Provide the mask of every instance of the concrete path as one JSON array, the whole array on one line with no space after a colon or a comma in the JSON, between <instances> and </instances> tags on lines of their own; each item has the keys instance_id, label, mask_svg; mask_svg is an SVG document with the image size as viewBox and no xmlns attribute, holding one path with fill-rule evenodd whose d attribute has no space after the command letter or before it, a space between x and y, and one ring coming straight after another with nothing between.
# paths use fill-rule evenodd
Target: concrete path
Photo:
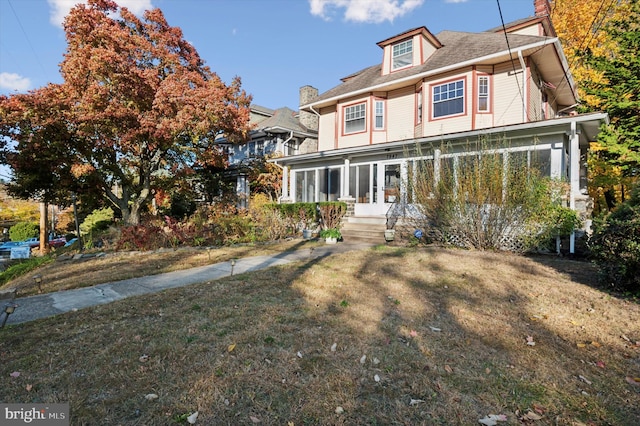
<instances>
[{"instance_id":1,"label":"concrete path","mask_svg":"<svg viewBox=\"0 0 640 426\"><path fill-rule=\"evenodd\" d=\"M167 289L185 286L231 276L232 263L228 261L219 263L161 274L136 278L101 284L96 286L20 298L14 300L18 306L13 314L7 320L7 325L27 322L89 307L103 304L133 296L157 292ZM272 255L257 256L238 259L233 267L234 275L263 269L296 261L327 256L331 254L370 248L373 244L361 243L339 243L332 245L324 245L316 247L312 250L306 249ZM0 319L4 320L4 313Z\"/></svg>"}]
</instances>

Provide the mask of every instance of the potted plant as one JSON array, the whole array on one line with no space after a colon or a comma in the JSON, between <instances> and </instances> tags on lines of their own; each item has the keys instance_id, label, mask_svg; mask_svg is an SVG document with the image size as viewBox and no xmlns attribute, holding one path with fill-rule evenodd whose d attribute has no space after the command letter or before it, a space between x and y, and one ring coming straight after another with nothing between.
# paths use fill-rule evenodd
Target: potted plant
<instances>
[{"instance_id":1,"label":"potted plant","mask_svg":"<svg viewBox=\"0 0 640 426\"><path fill-rule=\"evenodd\" d=\"M302 228L303 239L307 240L312 238L313 231L311 228L313 221L313 210L309 209L315 209L315 205L312 205L312 207L305 206L303 205L298 211L299 226Z\"/></svg>"},{"instance_id":2,"label":"potted plant","mask_svg":"<svg viewBox=\"0 0 640 426\"><path fill-rule=\"evenodd\" d=\"M328 229L325 229L321 231L320 232L319 237L324 238L326 243L331 244L335 244L342 236L340 230L336 228L332 228Z\"/></svg>"},{"instance_id":3,"label":"potted plant","mask_svg":"<svg viewBox=\"0 0 640 426\"><path fill-rule=\"evenodd\" d=\"M389 242L394 240L395 236L395 230L393 229L386 229L385 232L385 241Z\"/></svg>"}]
</instances>

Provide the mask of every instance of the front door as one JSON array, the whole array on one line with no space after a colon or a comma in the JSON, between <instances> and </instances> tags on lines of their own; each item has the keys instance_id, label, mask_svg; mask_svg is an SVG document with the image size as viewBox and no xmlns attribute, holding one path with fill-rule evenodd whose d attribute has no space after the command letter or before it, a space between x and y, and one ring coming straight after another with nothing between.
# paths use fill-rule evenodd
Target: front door
<instances>
[{"instance_id":1,"label":"front door","mask_svg":"<svg viewBox=\"0 0 640 426\"><path fill-rule=\"evenodd\" d=\"M391 204L399 200L401 185L401 163L397 162L391 163L381 163L383 162L354 166L351 170L350 179L356 184L351 186L352 193L355 194L356 200L354 215L358 216L385 216Z\"/></svg>"}]
</instances>

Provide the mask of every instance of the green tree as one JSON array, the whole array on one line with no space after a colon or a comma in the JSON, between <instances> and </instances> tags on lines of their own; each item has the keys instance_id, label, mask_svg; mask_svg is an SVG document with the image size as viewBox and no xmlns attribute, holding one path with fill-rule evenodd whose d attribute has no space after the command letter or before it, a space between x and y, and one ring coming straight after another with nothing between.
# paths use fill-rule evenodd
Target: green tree
<instances>
[{"instance_id":1,"label":"green tree","mask_svg":"<svg viewBox=\"0 0 640 426\"><path fill-rule=\"evenodd\" d=\"M598 109L608 113L611 123L603 127L597 141L593 146L590 164L593 175L591 194L597 201L601 195L606 203L606 209L611 209L617 203L625 200L627 189L637 182L640 174L640 0L623 0L610 3L615 6L599 30L606 35L608 48L603 50L592 47L585 48L580 54L580 62L591 71L591 77L582 78L578 83L585 95L584 109L591 110Z\"/></svg>"},{"instance_id":2,"label":"green tree","mask_svg":"<svg viewBox=\"0 0 640 426\"><path fill-rule=\"evenodd\" d=\"M23 241L29 238L37 237L39 231L38 227L35 223L31 222L19 222L13 226L9 230L9 236L12 241Z\"/></svg>"},{"instance_id":3,"label":"green tree","mask_svg":"<svg viewBox=\"0 0 640 426\"><path fill-rule=\"evenodd\" d=\"M602 71L605 81L584 81L583 85L587 93L598 98L601 106L611 117L611 125L607 127L598 140L607 150L613 163L619 165L628 173L637 174L640 170L640 2L636 0L630 0L625 9L626 13L620 15L608 23L605 29L616 43L617 49L607 55L590 55L587 60L594 68Z\"/></svg>"},{"instance_id":4,"label":"green tree","mask_svg":"<svg viewBox=\"0 0 640 426\"><path fill-rule=\"evenodd\" d=\"M192 45L185 41L179 28L169 26L159 8L149 11L140 19L111 0L89 0L88 4L74 7L64 22L68 46L61 68L64 83L50 86L26 94L0 98L0 135L17 142L15 149L5 149L7 160L14 170L14 185L25 193L40 192L53 199L55 191L66 190L98 189L121 214L125 223L138 224L141 213L153 197L157 180L169 176L177 179L189 174L191 168L207 164L225 165L224 158L214 144L215 137L223 133L229 141L246 134L248 124L250 97L242 90L239 77L227 85L205 65ZM51 174L57 178L47 180Z\"/></svg>"}]
</instances>

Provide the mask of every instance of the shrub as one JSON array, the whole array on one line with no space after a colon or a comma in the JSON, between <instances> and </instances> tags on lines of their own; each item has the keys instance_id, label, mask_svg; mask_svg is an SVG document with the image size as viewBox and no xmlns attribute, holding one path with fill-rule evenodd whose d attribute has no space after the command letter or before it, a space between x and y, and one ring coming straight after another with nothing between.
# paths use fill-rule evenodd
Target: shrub
<instances>
[{"instance_id":1,"label":"shrub","mask_svg":"<svg viewBox=\"0 0 640 426\"><path fill-rule=\"evenodd\" d=\"M617 290L635 293L640 293L640 186L637 186L633 192L630 200L622 204L618 208L603 219L594 222L594 232L588 243L595 262L599 269L601 282Z\"/></svg>"},{"instance_id":2,"label":"shrub","mask_svg":"<svg viewBox=\"0 0 640 426\"><path fill-rule=\"evenodd\" d=\"M265 205L266 208L278 213L285 225L289 234L293 234L304 229L308 229L314 226L319 220L317 212L318 210L316 203L300 202L298 203L274 204Z\"/></svg>"},{"instance_id":3,"label":"shrub","mask_svg":"<svg viewBox=\"0 0 640 426\"><path fill-rule=\"evenodd\" d=\"M106 207L108 208L97 209L91 212L80 225L80 230L82 235L92 234L92 233L106 230L113 221L114 217L114 211L110 207Z\"/></svg>"},{"instance_id":4,"label":"shrub","mask_svg":"<svg viewBox=\"0 0 640 426\"><path fill-rule=\"evenodd\" d=\"M39 227L35 223L29 222L19 222L12 226L9 230L9 236L12 241L23 241L30 238L37 237L39 232Z\"/></svg>"},{"instance_id":5,"label":"shrub","mask_svg":"<svg viewBox=\"0 0 640 426\"><path fill-rule=\"evenodd\" d=\"M346 212L347 208L346 203L342 202L318 202L318 207L322 221L323 229L339 229L341 225L342 218Z\"/></svg>"},{"instance_id":6,"label":"shrub","mask_svg":"<svg viewBox=\"0 0 640 426\"><path fill-rule=\"evenodd\" d=\"M167 239L163 231L159 226L151 224L146 224L144 225L137 225L122 227L120 231L120 237L116 245L116 250L154 250L167 246Z\"/></svg>"},{"instance_id":7,"label":"shrub","mask_svg":"<svg viewBox=\"0 0 640 426\"><path fill-rule=\"evenodd\" d=\"M536 170L510 156L505 166L504 154L490 149L481 141L478 146L470 147L467 151L482 153L458 157L456 162L443 159L437 168L433 160L422 161L409 171L407 186L414 198L418 211L412 224L416 229L425 231L425 236L428 240L467 248L517 251L527 251L538 246L553 237L565 235L571 232L579 222L575 213L561 204L566 187L543 176Z\"/></svg>"}]
</instances>

